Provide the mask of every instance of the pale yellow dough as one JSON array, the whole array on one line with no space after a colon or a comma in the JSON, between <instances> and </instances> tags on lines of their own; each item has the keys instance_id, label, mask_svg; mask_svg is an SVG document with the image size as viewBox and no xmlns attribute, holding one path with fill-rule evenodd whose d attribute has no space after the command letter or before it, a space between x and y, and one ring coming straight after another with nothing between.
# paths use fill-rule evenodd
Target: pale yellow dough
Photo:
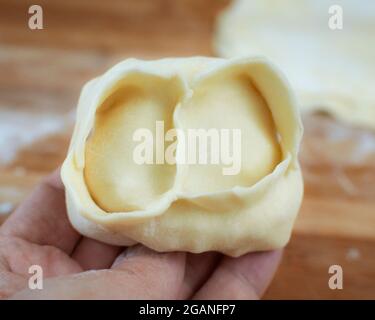
<instances>
[{"instance_id":1,"label":"pale yellow dough","mask_svg":"<svg viewBox=\"0 0 375 320\"><path fill-rule=\"evenodd\" d=\"M227 10L219 17L214 42L217 53L224 57L238 57L252 55L266 56L279 67L286 75L297 95L298 103L304 113L318 110L327 112L340 120L353 125L375 129L375 97L374 93L375 73L375 1L338 0L286 0L282 1L266 0L234 0ZM343 29L332 30L329 26L329 19L339 11L328 11L332 5L341 6L343 14Z\"/></svg>"},{"instance_id":2,"label":"pale yellow dough","mask_svg":"<svg viewBox=\"0 0 375 320\"><path fill-rule=\"evenodd\" d=\"M82 91L78 107L76 125L67 157L63 165L61 175L66 188L66 195L69 218L76 229L86 236L115 245L143 244L158 251L178 251L201 252L214 250L233 256L241 255L247 252L279 248L287 243L302 199L303 187L297 154L302 133L300 118L293 98L282 76L265 60L248 58L228 60L215 58L194 57L145 61L130 59L118 64L100 77L89 82ZM141 127L154 131L156 121L164 121L165 129L240 129L242 134L241 145L241 169L237 175L222 175L223 164L161 164L139 165L132 159L135 143L132 138L134 131ZM182 146L177 142L177 150Z\"/></svg>"}]
</instances>

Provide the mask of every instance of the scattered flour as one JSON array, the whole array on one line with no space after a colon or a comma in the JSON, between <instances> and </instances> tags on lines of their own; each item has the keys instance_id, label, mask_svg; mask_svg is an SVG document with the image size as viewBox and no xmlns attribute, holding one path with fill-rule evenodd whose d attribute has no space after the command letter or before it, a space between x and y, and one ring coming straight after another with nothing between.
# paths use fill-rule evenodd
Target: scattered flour
<instances>
[{"instance_id":1,"label":"scattered flour","mask_svg":"<svg viewBox=\"0 0 375 320\"><path fill-rule=\"evenodd\" d=\"M2 202L4 203L0 203L0 215L8 215L14 208L14 204L10 202Z\"/></svg>"},{"instance_id":2,"label":"scattered flour","mask_svg":"<svg viewBox=\"0 0 375 320\"><path fill-rule=\"evenodd\" d=\"M361 256L360 251L356 248L349 248L347 251L346 255L346 259L349 261L355 261L359 260Z\"/></svg>"},{"instance_id":3,"label":"scattered flour","mask_svg":"<svg viewBox=\"0 0 375 320\"><path fill-rule=\"evenodd\" d=\"M67 121L69 120L66 116L47 114L36 114L19 111L14 111L7 109L0 110L0 164L8 164L14 159L21 148L44 136L56 133L64 129Z\"/></svg>"}]
</instances>

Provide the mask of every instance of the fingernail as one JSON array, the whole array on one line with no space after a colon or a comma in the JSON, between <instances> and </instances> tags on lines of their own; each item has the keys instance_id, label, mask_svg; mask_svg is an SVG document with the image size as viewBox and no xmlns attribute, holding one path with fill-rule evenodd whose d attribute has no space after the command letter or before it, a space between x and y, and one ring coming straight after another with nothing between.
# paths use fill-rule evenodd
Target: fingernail
<instances>
[{"instance_id":1,"label":"fingernail","mask_svg":"<svg viewBox=\"0 0 375 320\"><path fill-rule=\"evenodd\" d=\"M142 245L138 244L127 248L122 252L119 255L115 260L113 264L113 267L115 267L122 263L125 259L127 259L138 256L147 255L154 253L155 252Z\"/></svg>"}]
</instances>

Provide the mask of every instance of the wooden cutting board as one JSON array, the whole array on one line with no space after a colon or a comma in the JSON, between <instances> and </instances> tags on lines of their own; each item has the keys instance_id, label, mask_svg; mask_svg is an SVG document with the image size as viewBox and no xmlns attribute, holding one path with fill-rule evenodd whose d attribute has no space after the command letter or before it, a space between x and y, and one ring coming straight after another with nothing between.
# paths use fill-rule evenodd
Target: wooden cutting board
<instances>
[{"instance_id":1,"label":"wooden cutting board","mask_svg":"<svg viewBox=\"0 0 375 320\"><path fill-rule=\"evenodd\" d=\"M131 56L147 58L170 56L213 55L212 44L215 16L229 2L216 0L136 0L128 1L116 0L108 1L92 0L38 1L44 12L44 30L29 30L27 24L28 8L33 2L24 0L0 0L0 219L24 198L41 178L61 163L65 154L74 120L74 111L81 87L89 79L96 76L118 61ZM305 298L314 299L375 298L375 133L367 130L350 128L323 115L311 115L304 118L305 130L301 159L305 180L305 198L290 242L286 249L282 263L265 297L269 299ZM328 270L331 265L341 265L344 272L344 290L331 290L328 286Z\"/></svg>"}]
</instances>

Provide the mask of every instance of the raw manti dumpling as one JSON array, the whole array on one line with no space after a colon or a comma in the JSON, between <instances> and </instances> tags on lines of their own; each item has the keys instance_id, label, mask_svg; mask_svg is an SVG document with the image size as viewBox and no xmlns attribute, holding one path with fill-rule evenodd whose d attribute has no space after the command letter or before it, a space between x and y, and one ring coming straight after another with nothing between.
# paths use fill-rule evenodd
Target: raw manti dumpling
<instances>
[{"instance_id":1,"label":"raw manti dumpling","mask_svg":"<svg viewBox=\"0 0 375 320\"><path fill-rule=\"evenodd\" d=\"M375 129L375 96L374 92L375 74L375 1L337 0L235 0L218 20L215 41L216 50L220 56L233 57L252 55L266 56L284 71L297 95L297 100L303 111L321 110L331 114L340 120L353 125ZM331 5L340 5L343 11L343 29L332 30L327 22L337 11L328 12Z\"/></svg>"},{"instance_id":2,"label":"raw manti dumpling","mask_svg":"<svg viewBox=\"0 0 375 320\"><path fill-rule=\"evenodd\" d=\"M247 58L230 60L215 58L194 57L190 58L174 58L152 61L126 60L115 66L100 77L91 81L83 88L78 106L76 126L66 160L63 165L61 175L66 188L66 198L69 218L76 229L86 236L114 245L129 245L140 243L158 251L187 251L195 253L214 250L236 257L250 251L264 250L282 247L288 242L293 224L301 203L303 184L297 157L302 131L300 119L293 97L283 77L265 60ZM133 132L139 128L149 128L154 131L156 120L164 121L166 128L215 128L240 129L242 133L241 171L237 175L223 176L220 165L169 165L136 165L132 158L135 143L132 139ZM177 143L177 155L181 145Z\"/></svg>"}]
</instances>

